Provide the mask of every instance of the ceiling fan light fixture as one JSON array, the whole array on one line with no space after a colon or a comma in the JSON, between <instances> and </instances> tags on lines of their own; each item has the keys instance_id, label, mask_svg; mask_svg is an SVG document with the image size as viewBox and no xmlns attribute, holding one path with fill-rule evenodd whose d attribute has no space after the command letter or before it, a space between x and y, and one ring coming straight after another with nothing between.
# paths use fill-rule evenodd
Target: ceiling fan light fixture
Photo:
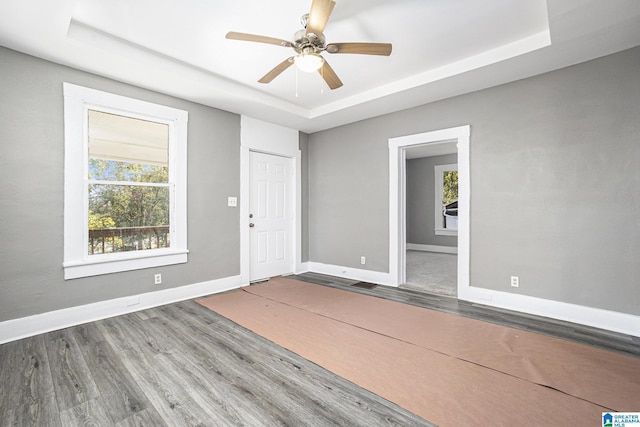
<instances>
[{"instance_id":1,"label":"ceiling fan light fixture","mask_svg":"<svg viewBox=\"0 0 640 427\"><path fill-rule=\"evenodd\" d=\"M321 68L324 63L323 57L318 54L314 53L302 53L294 58L294 62L297 68L302 71L310 73L316 71Z\"/></svg>"},{"instance_id":2,"label":"ceiling fan light fixture","mask_svg":"<svg viewBox=\"0 0 640 427\"><path fill-rule=\"evenodd\" d=\"M292 41L272 37L229 31L225 37L231 39L269 44L292 48L296 54L289 57L273 68L257 82L262 83L269 83L283 72L294 64L297 70L307 73L319 72L323 80L332 90L341 87L343 84L335 72L326 60L320 54L324 52L331 54L353 54L390 56L392 47L390 43L372 43L362 42L332 43L327 45L324 31L336 2L332 0L311 0L311 8L309 13L302 16L301 23L304 28L295 32ZM296 88L298 74L296 72Z\"/></svg>"}]
</instances>

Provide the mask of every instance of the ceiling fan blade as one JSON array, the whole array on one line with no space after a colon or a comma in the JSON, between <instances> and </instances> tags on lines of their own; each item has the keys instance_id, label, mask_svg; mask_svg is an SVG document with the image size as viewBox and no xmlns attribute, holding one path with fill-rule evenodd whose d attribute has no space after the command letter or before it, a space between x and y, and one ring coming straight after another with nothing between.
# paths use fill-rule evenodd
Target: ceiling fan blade
<instances>
[{"instance_id":1,"label":"ceiling fan blade","mask_svg":"<svg viewBox=\"0 0 640 427\"><path fill-rule=\"evenodd\" d=\"M244 33L234 32L229 32L225 35L227 39L255 42L277 45L285 47L292 47L292 43L288 41L281 39L265 36Z\"/></svg>"},{"instance_id":2,"label":"ceiling fan blade","mask_svg":"<svg viewBox=\"0 0 640 427\"><path fill-rule=\"evenodd\" d=\"M286 59L279 64L262 77L259 81L261 83L269 83L279 75L293 64L293 56Z\"/></svg>"},{"instance_id":3,"label":"ceiling fan blade","mask_svg":"<svg viewBox=\"0 0 640 427\"><path fill-rule=\"evenodd\" d=\"M313 33L319 36L322 35L326 26L333 9L335 6L335 2L331 0L313 0L312 2L306 27L306 34Z\"/></svg>"},{"instance_id":4,"label":"ceiling fan blade","mask_svg":"<svg viewBox=\"0 0 640 427\"><path fill-rule=\"evenodd\" d=\"M340 80L335 72L325 59L322 67L318 71L321 75L331 90L339 88L343 85L342 81Z\"/></svg>"},{"instance_id":5,"label":"ceiling fan blade","mask_svg":"<svg viewBox=\"0 0 640 427\"><path fill-rule=\"evenodd\" d=\"M326 51L329 53L360 54L390 56L392 49L392 45L389 43L373 43L349 42L347 43L332 43L326 46Z\"/></svg>"}]
</instances>

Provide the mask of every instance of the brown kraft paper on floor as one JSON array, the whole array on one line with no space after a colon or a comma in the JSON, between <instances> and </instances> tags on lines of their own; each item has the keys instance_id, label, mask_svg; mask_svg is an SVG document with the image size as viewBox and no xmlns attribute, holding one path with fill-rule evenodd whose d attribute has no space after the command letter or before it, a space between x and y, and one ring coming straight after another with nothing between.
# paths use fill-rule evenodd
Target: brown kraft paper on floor
<instances>
[{"instance_id":1,"label":"brown kraft paper on floor","mask_svg":"<svg viewBox=\"0 0 640 427\"><path fill-rule=\"evenodd\" d=\"M525 426L554 425L598 425L601 421L601 413L609 409L538 384L402 340L247 292L240 290L197 300L203 305L281 346L368 390L373 392L422 417L441 426L484 425L488 426L513 425ZM388 310L386 316L394 316Z\"/></svg>"},{"instance_id":2,"label":"brown kraft paper on floor","mask_svg":"<svg viewBox=\"0 0 640 427\"><path fill-rule=\"evenodd\" d=\"M585 345L526 331L373 297L343 290L316 285L292 279L275 278L261 286L250 286L246 291L350 324L506 373L535 383L554 388L566 393L603 406L613 411L631 412L640 410L640 359L631 357Z\"/></svg>"}]
</instances>

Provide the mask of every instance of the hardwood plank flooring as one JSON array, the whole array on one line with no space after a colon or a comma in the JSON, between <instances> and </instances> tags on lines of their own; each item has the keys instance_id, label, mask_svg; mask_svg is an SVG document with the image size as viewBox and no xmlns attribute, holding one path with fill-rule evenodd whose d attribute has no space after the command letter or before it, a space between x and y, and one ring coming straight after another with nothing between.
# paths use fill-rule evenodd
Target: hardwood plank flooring
<instances>
[{"instance_id":1,"label":"hardwood plank flooring","mask_svg":"<svg viewBox=\"0 0 640 427\"><path fill-rule=\"evenodd\" d=\"M23 426L209 426L335 425L364 426L428 426L432 424L241 327L192 301L186 301L36 336L0 345L0 418L2 425ZM310 273L290 277L297 279L545 334L594 346L640 358L640 342L638 338L574 324L459 301L453 298L382 286L367 288L353 286L357 281Z\"/></svg>"},{"instance_id":2,"label":"hardwood plank flooring","mask_svg":"<svg viewBox=\"0 0 640 427\"><path fill-rule=\"evenodd\" d=\"M99 392L91 375L77 343L67 329L49 334L50 339L45 341L45 346L48 354L54 356L49 358L51 374L54 386L58 409L62 411L92 400L99 396Z\"/></svg>"},{"instance_id":3,"label":"hardwood plank flooring","mask_svg":"<svg viewBox=\"0 0 640 427\"><path fill-rule=\"evenodd\" d=\"M23 426L255 426L319 426L338 425L361 426L428 426L432 424L241 327L191 300L74 327L0 345L0 418L2 425Z\"/></svg>"},{"instance_id":4,"label":"hardwood plank flooring","mask_svg":"<svg viewBox=\"0 0 640 427\"><path fill-rule=\"evenodd\" d=\"M81 353L89 367L92 376L99 389L101 397L100 401L104 406L106 411L115 423L124 420L134 413L152 407L147 396L132 376L125 364L128 355L116 351L106 340L99 327L101 322L92 323L72 328L72 332L79 344Z\"/></svg>"},{"instance_id":5,"label":"hardwood plank flooring","mask_svg":"<svg viewBox=\"0 0 640 427\"><path fill-rule=\"evenodd\" d=\"M0 421L9 425L26 426L61 426L58 414L58 409L47 355L44 343L45 338L41 335L29 339L3 344L0 348L0 362L2 377L2 393L0 393Z\"/></svg>"},{"instance_id":6,"label":"hardwood plank flooring","mask_svg":"<svg viewBox=\"0 0 640 427\"><path fill-rule=\"evenodd\" d=\"M406 289L384 286L379 286L369 289L353 286L359 281L346 279L315 273L305 273L298 275L285 276L295 279L351 291L412 305L422 307L520 329L581 343L635 357L640 357L640 338L633 336L564 321L461 301L455 298Z\"/></svg>"}]
</instances>

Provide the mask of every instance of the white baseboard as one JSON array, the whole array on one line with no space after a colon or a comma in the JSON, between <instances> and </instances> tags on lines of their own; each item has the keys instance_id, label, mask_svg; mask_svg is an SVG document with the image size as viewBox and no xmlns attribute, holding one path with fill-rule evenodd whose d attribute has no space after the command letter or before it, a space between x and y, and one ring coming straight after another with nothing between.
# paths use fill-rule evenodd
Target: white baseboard
<instances>
[{"instance_id":1,"label":"white baseboard","mask_svg":"<svg viewBox=\"0 0 640 427\"><path fill-rule=\"evenodd\" d=\"M0 344L47 332L150 308L238 288L242 285L240 275L215 280L89 304L6 321L0 323ZM640 316L521 295L475 287L468 287L464 290L459 289L459 299L490 306L512 310L585 325L635 336L640 336ZM299 264L297 274L308 271L339 277L391 286L395 286L390 279L389 273L378 272L313 262Z\"/></svg>"},{"instance_id":2,"label":"white baseboard","mask_svg":"<svg viewBox=\"0 0 640 427\"><path fill-rule=\"evenodd\" d=\"M407 250L414 250L421 251L442 253L453 254L457 254L458 250L457 246L451 247L447 246L429 245L411 243L407 243L406 246Z\"/></svg>"},{"instance_id":3,"label":"white baseboard","mask_svg":"<svg viewBox=\"0 0 640 427\"><path fill-rule=\"evenodd\" d=\"M635 336L640 336L640 316L562 302L523 295L474 287L458 290L458 299L466 301L550 318L584 325Z\"/></svg>"},{"instance_id":4,"label":"white baseboard","mask_svg":"<svg viewBox=\"0 0 640 427\"><path fill-rule=\"evenodd\" d=\"M295 274L301 274L310 271L310 262L306 261L308 262L302 262L297 264L296 266L296 270Z\"/></svg>"},{"instance_id":5,"label":"white baseboard","mask_svg":"<svg viewBox=\"0 0 640 427\"><path fill-rule=\"evenodd\" d=\"M350 279L396 287L396 285L392 284L389 273L379 272L348 267L313 262L309 262L309 271L317 273Z\"/></svg>"},{"instance_id":6,"label":"white baseboard","mask_svg":"<svg viewBox=\"0 0 640 427\"><path fill-rule=\"evenodd\" d=\"M88 304L6 321L0 323L0 344L43 333L141 310L238 288L242 283L239 275L226 278L219 279L152 292Z\"/></svg>"},{"instance_id":7,"label":"white baseboard","mask_svg":"<svg viewBox=\"0 0 640 427\"><path fill-rule=\"evenodd\" d=\"M516 311L584 325L634 336L640 336L640 316L572 304L522 295L474 287L458 289L458 299L489 306ZM389 273L385 273L314 262L309 262L309 271L322 274L396 287L393 283Z\"/></svg>"}]
</instances>

